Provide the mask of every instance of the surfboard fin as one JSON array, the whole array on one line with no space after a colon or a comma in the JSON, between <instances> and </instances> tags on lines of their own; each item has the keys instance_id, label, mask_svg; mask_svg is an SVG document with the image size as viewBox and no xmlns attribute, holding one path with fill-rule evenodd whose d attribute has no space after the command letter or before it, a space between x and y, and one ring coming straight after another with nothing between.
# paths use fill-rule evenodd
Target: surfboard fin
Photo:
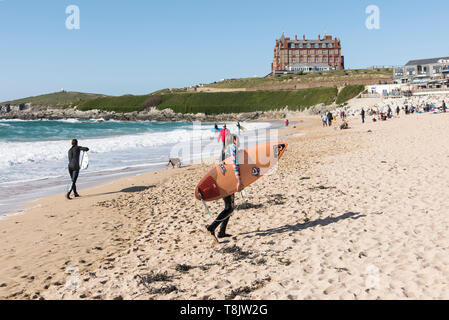
<instances>
[{"instance_id":1,"label":"surfboard fin","mask_svg":"<svg viewBox=\"0 0 449 320\"><path fill-rule=\"evenodd\" d=\"M244 204L247 204L248 202L247 198L246 197L246 192L247 191L243 190L242 189L241 194Z\"/></svg>"}]
</instances>

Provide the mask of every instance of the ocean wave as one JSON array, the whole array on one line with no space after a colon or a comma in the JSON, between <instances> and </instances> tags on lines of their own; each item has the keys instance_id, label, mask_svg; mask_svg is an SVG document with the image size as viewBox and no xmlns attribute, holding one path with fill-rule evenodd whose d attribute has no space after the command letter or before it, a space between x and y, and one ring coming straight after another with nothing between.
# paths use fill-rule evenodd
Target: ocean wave
<instances>
[{"instance_id":1,"label":"ocean wave","mask_svg":"<svg viewBox=\"0 0 449 320\"><path fill-rule=\"evenodd\" d=\"M191 130L192 126L186 126L185 129L181 128L170 131L145 133L101 138L86 139L80 140L80 145L90 148L91 152L98 154L120 151L150 148L166 145L174 145L180 143L199 140L209 141L217 138L217 134L210 131L211 125L203 126L198 130ZM5 169L24 164L33 164L41 162L57 161L67 159L67 153L70 146L70 141L62 140L56 141L13 142L0 142L0 153L3 155L0 158L0 169ZM244 126L249 130L261 129L269 127L270 123L245 123ZM231 131L235 131L234 126L230 126Z\"/></svg>"}]
</instances>

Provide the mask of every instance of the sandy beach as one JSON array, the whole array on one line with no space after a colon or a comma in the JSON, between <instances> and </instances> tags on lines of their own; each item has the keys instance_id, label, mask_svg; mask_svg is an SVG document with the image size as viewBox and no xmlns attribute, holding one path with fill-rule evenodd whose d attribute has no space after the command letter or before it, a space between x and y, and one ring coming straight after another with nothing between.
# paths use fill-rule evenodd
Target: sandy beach
<instances>
[{"instance_id":1,"label":"sandy beach","mask_svg":"<svg viewBox=\"0 0 449 320\"><path fill-rule=\"evenodd\" d=\"M262 179L247 189L249 204L241 207L242 197L236 196L236 203L239 207L231 218L228 230L234 237L215 246L205 232L205 226L213 220L193 195L194 187L211 166L197 165L128 177L97 187L81 191L83 198L69 201L60 195L34 201L25 214L0 220L0 299L316 299L449 299L449 209L447 203L449 172L449 114L427 114L406 116L402 113L400 117L384 122L362 124L360 118L349 118L350 130L322 127L319 117L306 116L291 120L301 121L295 127L281 132L289 146L275 173ZM210 205L211 211L216 214L222 210L224 204L220 201Z\"/></svg>"}]
</instances>

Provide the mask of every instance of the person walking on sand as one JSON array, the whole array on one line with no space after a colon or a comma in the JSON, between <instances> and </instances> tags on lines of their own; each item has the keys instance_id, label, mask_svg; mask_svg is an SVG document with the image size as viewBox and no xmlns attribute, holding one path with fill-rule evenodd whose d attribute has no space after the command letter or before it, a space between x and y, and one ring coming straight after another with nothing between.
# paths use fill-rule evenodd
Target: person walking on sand
<instances>
[{"instance_id":1,"label":"person walking on sand","mask_svg":"<svg viewBox=\"0 0 449 320\"><path fill-rule=\"evenodd\" d=\"M396 109L397 116L401 115L400 114L400 108L398 105Z\"/></svg>"},{"instance_id":2,"label":"person walking on sand","mask_svg":"<svg viewBox=\"0 0 449 320\"><path fill-rule=\"evenodd\" d=\"M333 116L331 112L329 112L327 116L328 120L328 124L330 128L332 126Z\"/></svg>"},{"instance_id":3,"label":"person walking on sand","mask_svg":"<svg viewBox=\"0 0 449 320\"><path fill-rule=\"evenodd\" d=\"M239 137L241 132L241 127L240 122L237 122L238 133Z\"/></svg>"},{"instance_id":4,"label":"person walking on sand","mask_svg":"<svg viewBox=\"0 0 449 320\"><path fill-rule=\"evenodd\" d=\"M219 161L224 161L225 159L226 143L226 139L230 132L227 128L226 124L224 124L223 129L220 131L217 142L222 142L222 147L221 160Z\"/></svg>"},{"instance_id":5,"label":"person walking on sand","mask_svg":"<svg viewBox=\"0 0 449 320\"><path fill-rule=\"evenodd\" d=\"M445 102L443 99L442 106L443 112L446 113L446 108L447 110Z\"/></svg>"},{"instance_id":6,"label":"person walking on sand","mask_svg":"<svg viewBox=\"0 0 449 320\"><path fill-rule=\"evenodd\" d=\"M225 232L230 218L234 210L235 206L235 196L231 195L223 199L225 206L224 210L220 213L214 222L210 225L206 227L207 231L211 234L215 241L218 242L218 239L233 237ZM229 147L229 151L231 155L234 171L236 178L236 188L237 192L242 192L242 187L240 173L240 169L238 155L238 138L236 135L232 135L231 138L232 142ZM220 226L220 230L216 238L215 231L219 225Z\"/></svg>"},{"instance_id":7,"label":"person walking on sand","mask_svg":"<svg viewBox=\"0 0 449 320\"><path fill-rule=\"evenodd\" d=\"M365 111L362 107L361 116L362 118L362 122L364 125L365 121Z\"/></svg>"},{"instance_id":8,"label":"person walking on sand","mask_svg":"<svg viewBox=\"0 0 449 320\"><path fill-rule=\"evenodd\" d=\"M286 119L285 124L286 128L287 127L289 126L289 121L290 120Z\"/></svg>"},{"instance_id":9,"label":"person walking on sand","mask_svg":"<svg viewBox=\"0 0 449 320\"><path fill-rule=\"evenodd\" d=\"M66 198L70 200L71 200L70 194L73 192L75 197L80 197L78 193L77 194L76 183L79 175L80 167L79 163L80 157L80 153L81 151L88 152L90 148L82 147L78 146L78 142L75 138L72 141L72 147L68 152L68 157L69 161L68 168L72 183L70 191L67 193Z\"/></svg>"},{"instance_id":10,"label":"person walking on sand","mask_svg":"<svg viewBox=\"0 0 449 320\"><path fill-rule=\"evenodd\" d=\"M327 116L325 113L322 117L323 127L326 127L327 125Z\"/></svg>"}]
</instances>

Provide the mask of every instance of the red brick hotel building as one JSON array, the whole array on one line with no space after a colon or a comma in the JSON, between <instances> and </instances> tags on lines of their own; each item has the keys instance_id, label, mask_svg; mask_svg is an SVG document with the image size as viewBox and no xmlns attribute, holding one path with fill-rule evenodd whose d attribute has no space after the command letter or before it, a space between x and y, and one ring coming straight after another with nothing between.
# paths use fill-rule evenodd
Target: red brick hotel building
<instances>
[{"instance_id":1,"label":"red brick hotel building","mask_svg":"<svg viewBox=\"0 0 449 320\"><path fill-rule=\"evenodd\" d=\"M344 56L341 55L341 43L340 39L325 35L323 38L319 35L317 40L306 40L305 35L301 41L296 35L294 40L285 37L284 32L281 38L276 41L276 45L274 51L274 58L271 67L272 72L281 71L293 71L302 69L305 67L315 67L315 71L328 69L331 70L344 70Z\"/></svg>"}]
</instances>

